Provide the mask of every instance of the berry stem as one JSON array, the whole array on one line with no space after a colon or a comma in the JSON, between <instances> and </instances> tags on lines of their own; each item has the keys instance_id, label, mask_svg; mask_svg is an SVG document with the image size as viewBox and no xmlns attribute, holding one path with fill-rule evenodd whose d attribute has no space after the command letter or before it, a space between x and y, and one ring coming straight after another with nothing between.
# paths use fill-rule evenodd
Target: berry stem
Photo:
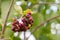
<instances>
[{"instance_id":1,"label":"berry stem","mask_svg":"<svg viewBox=\"0 0 60 40\"><path fill-rule=\"evenodd\" d=\"M26 40L25 30L24 33L24 40Z\"/></svg>"}]
</instances>

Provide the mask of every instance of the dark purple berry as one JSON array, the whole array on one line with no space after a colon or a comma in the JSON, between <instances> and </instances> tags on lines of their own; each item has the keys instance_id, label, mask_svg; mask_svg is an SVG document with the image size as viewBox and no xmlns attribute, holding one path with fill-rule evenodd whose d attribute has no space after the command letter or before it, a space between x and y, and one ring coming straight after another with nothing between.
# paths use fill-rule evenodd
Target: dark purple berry
<instances>
[{"instance_id":1,"label":"dark purple berry","mask_svg":"<svg viewBox=\"0 0 60 40\"><path fill-rule=\"evenodd\" d=\"M31 12L28 12L29 15L31 15Z\"/></svg>"},{"instance_id":2,"label":"dark purple berry","mask_svg":"<svg viewBox=\"0 0 60 40\"><path fill-rule=\"evenodd\" d=\"M26 18L28 18L32 16L28 14L27 15L26 13Z\"/></svg>"}]
</instances>

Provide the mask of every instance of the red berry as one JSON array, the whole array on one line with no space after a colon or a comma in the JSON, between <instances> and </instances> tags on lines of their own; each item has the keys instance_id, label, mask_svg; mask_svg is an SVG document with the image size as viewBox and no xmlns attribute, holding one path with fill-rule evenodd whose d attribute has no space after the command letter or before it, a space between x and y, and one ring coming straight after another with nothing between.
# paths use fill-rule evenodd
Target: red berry
<instances>
[{"instance_id":1,"label":"red berry","mask_svg":"<svg viewBox=\"0 0 60 40\"><path fill-rule=\"evenodd\" d=\"M17 30L16 26L12 26L12 31L17 32Z\"/></svg>"},{"instance_id":2,"label":"red berry","mask_svg":"<svg viewBox=\"0 0 60 40\"><path fill-rule=\"evenodd\" d=\"M23 20L22 18L22 22L23 22L25 26L28 26L28 19L24 18Z\"/></svg>"},{"instance_id":3,"label":"red berry","mask_svg":"<svg viewBox=\"0 0 60 40\"><path fill-rule=\"evenodd\" d=\"M13 29L15 29L14 25L12 28L12 31L16 31Z\"/></svg>"},{"instance_id":4,"label":"red berry","mask_svg":"<svg viewBox=\"0 0 60 40\"><path fill-rule=\"evenodd\" d=\"M29 15L31 15L31 12L28 12Z\"/></svg>"},{"instance_id":5,"label":"red berry","mask_svg":"<svg viewBox=\"0 0 60 40\"><path fill-rule=\"evenodd\" d=\"M31 22L33 20L31 16L29 19Z\"/></svg>"},{"instance_id":6,"label":"red berry","mask_svg":"<svg viewBox=\"0 0 60 40\"><path fill-rule=\"evenodd\" d=\"M18 19L14 18L13 17L13 21L16 21Z\"/></svg>"},{"instance_id":7,"label":"red berry","mask_svg":"<svg viewBox=\"0 0 60 40\"><path fill-rule=\"evenodd\" d=\"M26 18L28 18L32 16L28 14L27 15L26 13Z\"/></svg>"},{"instance_id":8,"label":"red berry","mask_svg":"<svg viewBox=\"0 0 60 40\"><path fill-rule=\"evenodd\" d=\"M30 12L28 13L24 16L19 18L22 19L19 21L18 22L16 18L12 19L14 20L12 23L12 29L14 32L19 31L17 32L24 31L25 31L29 29L28 25L29 27L29 23L32 27L33 21L33 19ZM20 21L21 21L23 22L21 23Z\"/></svg>"}]
</instances>

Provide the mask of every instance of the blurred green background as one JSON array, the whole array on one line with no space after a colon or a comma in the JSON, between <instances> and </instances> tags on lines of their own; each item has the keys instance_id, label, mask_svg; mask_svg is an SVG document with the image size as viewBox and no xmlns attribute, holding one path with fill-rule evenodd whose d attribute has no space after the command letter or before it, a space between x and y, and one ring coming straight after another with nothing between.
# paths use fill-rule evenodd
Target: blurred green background
<instances>
[{"instance_id":1,"label":"blurred green background","mask_svg":"<svg viewBox=\"0 0 60 40\"><path fill-rule=\"evenodd\" d=\"M60 2L60 0L27 0L31 3L30 6L31 11L32 9L33 14L32 14L34 22L32 27L30 29L31 32L33 28L34 30L34 26L35 27L39 24L45 20L49 18L51 18L60 14L60 5L54 4L38 4L36 3L43 2L52 2L56 3ZM57 19L52 20L49 22L48 22L42 26L36 31L32 34L35 36L36 40L60 40L60 34L57 33L57 29L55 28L51 28L51 24L53 23L60 24L60 18L55 18ZM0 30L1 32L2 25L4 21L8 8L10 4L11 0L1 0L0 3ZM13 40L20 40L20 38L19 37L15 37L13 36L13 32L11 30L11 24L7 26L6 25L5 30L4 37L7 38L9 38ZM17 17L19 17L17 16L21 14L18 14L16 10L14 8L14 5L13 7L11 11L8 19L8 23L12 22L12 18L16 16ZM27 9L29 4L27 5L26 1L22 0L15 0L14 3L14 4L15 5L17 1L23 2L21 5L21 6L23 10L23 11ZM53 32L56 30L56 33L52 33L51 34L51 29L54 30Z\"/></svg>"}]
</instances>

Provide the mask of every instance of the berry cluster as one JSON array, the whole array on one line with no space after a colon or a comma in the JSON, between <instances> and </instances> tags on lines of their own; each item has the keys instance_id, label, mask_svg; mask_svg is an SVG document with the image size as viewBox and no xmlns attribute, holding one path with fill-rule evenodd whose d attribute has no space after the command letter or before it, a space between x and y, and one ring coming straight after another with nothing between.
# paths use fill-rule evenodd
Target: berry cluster
<instances>
[{"instance_id":1,"label":"berry cluster","mask_svg":"<svg viewBox=\"0 0 60 40\"><path fill-rule=\"evenodd\" d=\"M30 28L31 25L32 27L33 21L31 14L32 13L27 13L27 14L21 17L17 20L16 18L13 18L12 27L12 29L15 33L16 32L18 31L18 32L22 31L26 31L27 30Z\"/></svg>"}]
</instances>

